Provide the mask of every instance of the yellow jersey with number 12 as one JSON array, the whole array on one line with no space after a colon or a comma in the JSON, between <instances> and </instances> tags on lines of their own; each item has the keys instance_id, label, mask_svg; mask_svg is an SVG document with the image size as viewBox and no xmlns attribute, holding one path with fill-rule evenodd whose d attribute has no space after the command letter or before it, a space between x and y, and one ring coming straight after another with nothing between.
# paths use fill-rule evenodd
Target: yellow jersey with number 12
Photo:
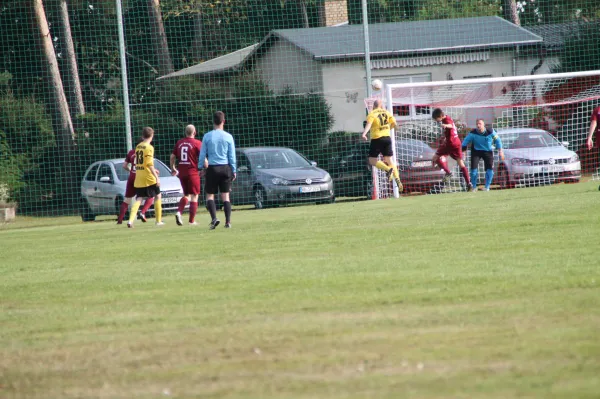
<instances>
[{"instance_id":1,"label":"yellow jersey with number 12","mask_svg":"<svg viewBox=\"0 0 600 399\"><path fill-rule=\"evenodd\" d=\"M381 108L377 108L370 112L367 118L367 123L371 123L370 135L371 140L376 139L383 137L390 136L390 130L396 126L396 122L394 117L390 112L386 110Z\"/></svg>"},{"instance_id":2,"label":"yellow jersey with number 12","mask_svg":"<svg viewBox=\"0 0 600 399\"><path fill-rule=\"evenodd\" d=\"M136 176L135 178L134 187L141 188L151 186L157 183L155 175L150 171L149 167L154 165L154 149L152 145L142 142L136 146L135 151Z\"/></svg>"}]
</instances>

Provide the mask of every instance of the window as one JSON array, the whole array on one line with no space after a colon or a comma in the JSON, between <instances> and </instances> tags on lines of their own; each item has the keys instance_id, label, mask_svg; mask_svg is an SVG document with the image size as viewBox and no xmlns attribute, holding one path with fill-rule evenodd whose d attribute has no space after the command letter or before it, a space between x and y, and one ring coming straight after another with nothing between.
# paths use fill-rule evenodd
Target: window
<instances>
[{"instance_id":1,"label":"window","mask_svg":"<svg viewBox=\"0 0 600 399\"><path fill-rule=\"evenodd\" d=\"M117 176L117 178L121 181L127 181L129 177L130 172L124 169L123 170L123 166L124 162L119 162L114 164L115 169Z\"/></svg>"},{"instance_id":2,"label":"window","mask_svg":"<svg viewBox=\"0 0 600 399\"><path fill-rule=\"evenodd\" d=\"M113 181L113 175L111 167L107 164L101 164L98 171L97 178L98 182L103 177L109 177L111 182Z\"/></svg>"},{"instance_id":3,"label":"window","mask_svg":"<svg viewBox=\"0 0 600 399\"><path fill-rule=\"evenodd\" d=\"M86 175L85 180L88 181L95 181L96 179L96 174L98 170L99 166L100 165L94 165L88 172Z\"/></svg>"},{"instance_id":4,"label":"window","mask_svg":"<svg viewBox=\"0 0 600 399\"><path fill-rule=\"evenodd\" d=\"M432 93L431 88L410 88L394 93L393 115L399 120L424 119L431 118L432 108L426 104L432 103ZM419 83L431 81L431 74L423 74L419 75L399 76L385 77L385 84Z\"/></svg>"}]
</instances>

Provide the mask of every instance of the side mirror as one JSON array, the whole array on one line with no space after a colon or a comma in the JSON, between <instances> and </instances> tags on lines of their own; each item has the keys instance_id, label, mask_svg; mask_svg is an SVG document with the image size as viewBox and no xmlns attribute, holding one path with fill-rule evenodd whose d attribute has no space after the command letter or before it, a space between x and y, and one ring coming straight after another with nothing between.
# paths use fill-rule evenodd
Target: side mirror
<instances>
[{"instance_id":1,"label":"side mirror","mask_svg":"<svg viewBox=\"0 0 600 399\"><path fill-rule=\"evenodd\" d=\"M318 166L317 165L317 162L313 161L310 161L311 165L314 167Z\"/></svg>"},{"instance_id":2,"label":"side mirror","mask_svg":"<svg viewBox=\"0 0 600 399\"><path fill-rule=\"evenodd\" d=\"M249 168L246 166L244 165L237 168L238 172L249 172Z\"/></svg>"},{"instance_id":3,"label":"side mirror","mask_svg":"<svg viewBox=\"0 0 600 399\"><path fill-rule=\"evenodd\" d=\"M105 183L112 183L112 179L111 178L107 176L102 176L104 177L101 177L99 181Z\"/></svg>"},{"instance_id":4,"label":"side mirror","mask_svg":"<svg viewBox=\"0 0 600 399\"><path fill-rule=\"evenodd\" d=\"M564 147L568 147L570 143L567 141L563 141L562 144Z\"/></svg>"}]
</instances>

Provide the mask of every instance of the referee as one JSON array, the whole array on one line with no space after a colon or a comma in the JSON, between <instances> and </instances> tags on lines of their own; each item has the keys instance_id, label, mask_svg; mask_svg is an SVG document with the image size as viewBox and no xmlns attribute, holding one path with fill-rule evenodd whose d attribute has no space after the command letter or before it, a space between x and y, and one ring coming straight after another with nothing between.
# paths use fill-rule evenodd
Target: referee
<instances>
[{"instance_id":1,"label":"referee","mask_svg":"<svg viewBox=\"0 0 600 399\"><path fill-rule=\"evenodd\" d=\"M214 129L204 135L201 149L199 157L200 165L204 165L204 160L208 159L208 166L205 176L206 207L210 214L211 218L210 229L215 229L220 223L216 216L215 194L220 191L224 209L226 220L225 228L231 228L231 210L230 193L232 181L236 179L236 165L235 144L232 135L223 130L225 119L225 114L221 111L216 111L213 117Z\"/></svg>"}]
</instances>

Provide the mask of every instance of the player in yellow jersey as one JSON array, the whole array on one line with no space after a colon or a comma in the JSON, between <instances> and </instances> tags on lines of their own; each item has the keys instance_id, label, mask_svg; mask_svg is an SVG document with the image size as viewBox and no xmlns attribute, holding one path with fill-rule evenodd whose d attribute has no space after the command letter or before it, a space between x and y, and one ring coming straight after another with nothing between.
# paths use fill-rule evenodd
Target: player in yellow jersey
<instances>
[{"instance_id":1,"label":"player in yellow jersey","mask_svg":"<svg viewBox=\"0 0 600 399\"><path fill-rule=\"evenodd\" d=\"M165 225L162 221L162 210L159 173L154 167L154 149L151 144L154 134L154 130L149 127L145 127L142 132L142 137L143 141L136 146L135 153L136 175L134 185L136 192L136 200L131 209L128 223L128 227L132 228L138 210L143 200L150 198L155 198L154 204L156 220L156 225L159 226Z\"/></svg>"},{"instance_id":2,"label":"player in yellow jersey","mask_svg":"<svg viewBox=\"0 0 600 399\"><path fill-rule=\"evenodd\" d=\"M403 186L400 180L399 173L393 158L393 151L390 130L396 127L396 121L392 114L387 110L383 109L381 100L378 99L374 101L373 110L369 113L362 136L363 140L368 141L367 135L370 131L370 146L368 158L369 164L381 170L385 171L389 180L395 179L400 194L403 190ZM384 161L378 161L379 154L383 155Z\"/></svg>"}]
</instances>

